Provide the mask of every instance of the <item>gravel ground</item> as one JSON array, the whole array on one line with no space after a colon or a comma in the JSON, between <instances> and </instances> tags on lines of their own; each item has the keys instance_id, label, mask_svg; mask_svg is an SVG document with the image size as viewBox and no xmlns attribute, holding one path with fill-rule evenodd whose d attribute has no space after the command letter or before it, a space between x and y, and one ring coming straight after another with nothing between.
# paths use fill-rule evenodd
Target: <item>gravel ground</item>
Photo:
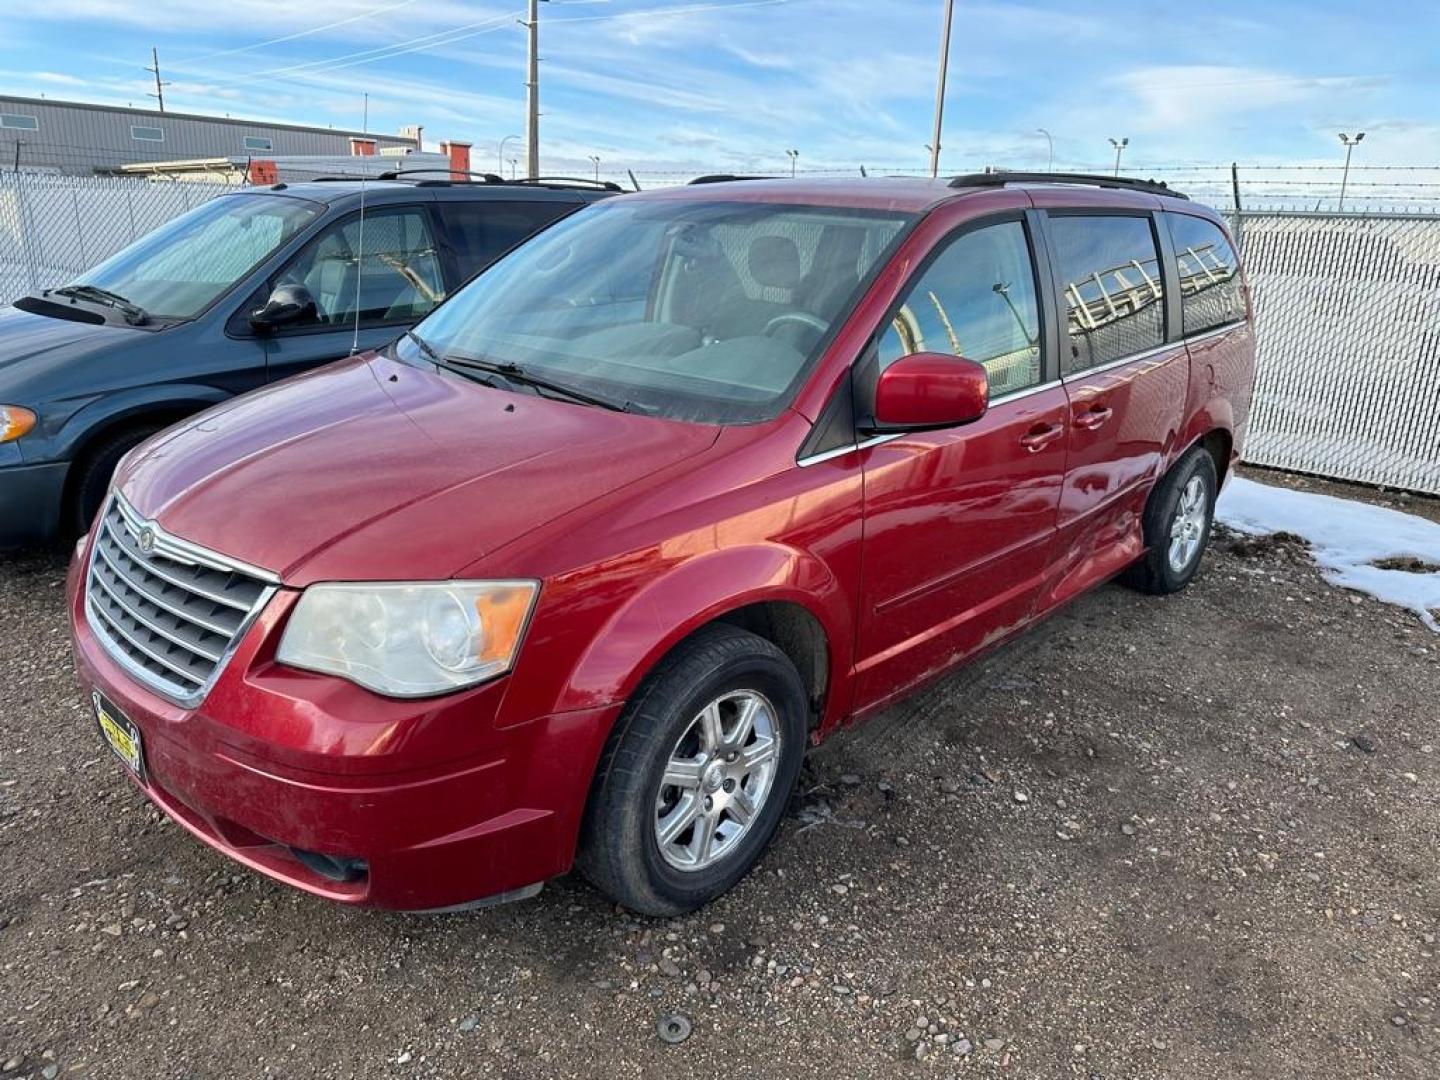
<instances>
[{"instance_id":1,"label":"gravel ground","mask_svg":"<svg viewBox=\"0 0 1440 1080\"><path fill-rule=\"evenodd\" d=\"M1015 643L814 752L782 833L758 872L718 903L688 918L652 922L617 911L576 879L557 881L533 902L460 915L420 917L342 910L243 873L152 812L101 745L69 670L59 559L33 555L0 562L0 604L10 628L0 644L0 1076L135 1077L759 1077L1433 1077L1440 1073L1437 1027L1440 835L1440 640L1408 614L1326 586L1297 546L1220 537L1196 586L1162 601L1109 586L1083 599ZM683 1044L661 1042L656 1022L678 1012L693 1025Z\"/></svg>"}]
</instances>

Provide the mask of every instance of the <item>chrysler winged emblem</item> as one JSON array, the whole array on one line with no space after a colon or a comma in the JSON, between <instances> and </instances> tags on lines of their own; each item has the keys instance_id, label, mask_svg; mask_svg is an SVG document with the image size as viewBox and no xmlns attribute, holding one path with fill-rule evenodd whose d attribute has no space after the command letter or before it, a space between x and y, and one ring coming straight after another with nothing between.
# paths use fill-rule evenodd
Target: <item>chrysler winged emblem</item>
<instances>
[{"instance_id":1,"label":"chrysler winged emblem","mask_svg":"<svg viewBox=\"0 0 1440 1080\"><path fill-rule=\"evenodd\" d=\"M137 538L138 545L141 552L148 555L154 551L155 545L155 534L153 529L149 526L144 526L140 531Z\"/></svg>"}]
</instances>

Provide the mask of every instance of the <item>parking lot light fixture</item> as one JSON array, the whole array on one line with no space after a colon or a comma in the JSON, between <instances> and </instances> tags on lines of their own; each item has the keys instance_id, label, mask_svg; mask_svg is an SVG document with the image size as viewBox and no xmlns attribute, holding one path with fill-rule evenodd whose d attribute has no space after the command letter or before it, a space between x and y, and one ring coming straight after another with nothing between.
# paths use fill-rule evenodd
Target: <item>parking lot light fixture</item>
<instances>
[{"instance_id":1,"label":"parking lot light fixture","mask_svg":"<svg viewBox=\"0 0 1440 1080\"><path fill-rule=\"evenodd\" d=\"M1115 150L1114 176L1119 176L1121 156L1124 150L1128 145L1128 137L1124 137L1118 140L1112 137L1108 140Z\"/></svg>"},{"instance_id":2,"label":"parking lot light fixture","mask_svg":"<svg viewBox=\"0 0 1440 1080\"><path fill-rule=\"evenodd\" d=\"M1342 182L1337 209L1343 210L1345 196L1353 149L1363 140L1365 133L1360 131L1353 138L1346 133L1339 133L1339 137L1342 143L1346 148L1346 154L1344 168L1342 175Z\"/></svg>"}]
</instances>

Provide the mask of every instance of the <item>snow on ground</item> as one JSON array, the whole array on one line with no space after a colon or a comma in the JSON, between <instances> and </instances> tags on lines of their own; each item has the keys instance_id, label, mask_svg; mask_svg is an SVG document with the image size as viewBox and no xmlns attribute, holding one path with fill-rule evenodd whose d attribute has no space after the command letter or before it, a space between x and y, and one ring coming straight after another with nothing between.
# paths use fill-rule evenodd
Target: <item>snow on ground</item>
<instances>
[{"instance_id":1,"label":"snow on ground","mask_svg":"<svg viewBox=\"0 0 1440 1080\"><path fill-rule=\"evenodd\" d=\"M1310 543L1312 556L1329 582L1366 593L1379 600L1415 611L1430 628L1440 633L1440 571L1420 572L1376 567L1374 562L1394 558L1412 558L1440 569L1440 525L1413 515L1365 503L1319 494L1269 486L1236 476L1229 481L1217 503L1216 518L1222 524L1247 534L1266 534L1284 531L1299 535Z\"/></svg>"}]
</instances>

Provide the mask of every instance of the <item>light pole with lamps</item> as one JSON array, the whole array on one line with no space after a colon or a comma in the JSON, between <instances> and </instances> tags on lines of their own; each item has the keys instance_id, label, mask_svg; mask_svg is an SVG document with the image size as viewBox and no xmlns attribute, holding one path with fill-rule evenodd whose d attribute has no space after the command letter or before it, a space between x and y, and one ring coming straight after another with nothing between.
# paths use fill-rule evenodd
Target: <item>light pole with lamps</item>
<instances>
[{"instance_id":1,"label":"light pole with lamps","mask_svg":"<svg viewBox=\"0 0 1440 1080\"><path fill-rule=\"evenodd\" d=\"M1346 156L1338 205L1337 210L1343 210L1344 201L1353 150L1364 138L1365 132L1359 132L1352 138L1346 133L1339 133L1339 137L1346 149Z\"/></svg>"},{"instance_id":2,"label":"light pole with lamps","mask_svg":"<svg viewBox=\"0 0 1440 1080\"><path fill-rule=\"evenodd\" d=\"M600 170L601 158L596 155L587 155L588 159L593 163L595 171L595 179L598 184L600 178Z\"/></svg>"},{"instance_id":3,"label":"light pole with lamps","mask_svg":"<svg viewBox=\"0 0 1440 1080\"><path fill-rule=\"evenodd\" d=\"M1128 137L1124 137L1117 141L1113 136L1109 141L1115 150L1115 154L1114 175L1118 177L1120 168L1121 156L1124 150L1128 145Z\"/></svg>"},{"instance_id":4,"label":"light pole with lamps","mask_svg":"<svg viewBox=\"0 0 1440 1080\"><path fill-rule=\"evenodd\" d=\"M790 159L791 163L791 177L793 178L796 174L796 167L799 155L799 151L794 149L787 149L785 152Z\"/></svg>"},{"instance_id":5,"label":"light pole with lamps","mask_svg":"<svg viewBox=\"0 0 1440 1080\"><path fill-rule=\"evenodd\" d=\"M497 170L503 174L505 158L505 148L507 143L512 140L520 140L524 136L516 135L508 135L500 140L497 151Z\"/></svg>"},{"instance_id":6,"label":"light pole with lamps","mask_svg":"<svg viewBox=\"0 0 1440 1080\"><path fill-rule=\"evenodd\" d=\"M1048 149L1047 172L1053 172L1054 153L1053 138L1048 130L1041 128L1037 128L1036 131L1044 136L1047 140Z\"/></svg>"}]
</instances>

